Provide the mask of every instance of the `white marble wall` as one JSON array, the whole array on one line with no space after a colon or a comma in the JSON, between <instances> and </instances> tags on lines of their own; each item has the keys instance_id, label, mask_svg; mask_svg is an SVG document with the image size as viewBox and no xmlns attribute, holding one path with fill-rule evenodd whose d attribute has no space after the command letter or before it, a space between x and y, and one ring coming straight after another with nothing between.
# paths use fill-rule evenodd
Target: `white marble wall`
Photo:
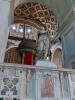
<instances>
[{"instance_id":1,"label":"white marble wall","mask_svg":"<svg viewBox=\"0 0 75 100\"><path fill-rule=\"evenodd\" d=\"M4 59L5 51L7 43L8 36L9 32L9 26L8 28L9 22L10 8L10 6L11 0L3 0L1 1L0 2L0 63L2 63Z\"/></svg>"}]
</instances>

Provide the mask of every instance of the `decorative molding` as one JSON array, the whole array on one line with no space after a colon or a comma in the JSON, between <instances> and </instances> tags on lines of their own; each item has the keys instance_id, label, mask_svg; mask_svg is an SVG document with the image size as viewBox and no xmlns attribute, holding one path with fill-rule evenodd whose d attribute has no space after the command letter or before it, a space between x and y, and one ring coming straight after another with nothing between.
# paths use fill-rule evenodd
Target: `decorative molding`
<instances>
[{"instance_id":1,"label":"decorative molding","mask_svg":"<svg viewBox=\"0 0 75 100\"><path fill-rule=\"evenodd\" d=\"M10 47L6 49L6 52L12 48L17 48L19 46L15 45L14 45L10 46Z\"/></svg>"},{"instance_id":2,"label":"decorative molding","mask_svg":"<svg viewBox=\"0 0 75 100\"><path fill-rule=\"evenodd\" d=\"M73 24L72 24L63 32L62 37L64 37L68 34L71 33L69 32L74 30Z\"/></svg>"},{"instance_id":3,"label":"decorative molding","mask_svg":"<svg viewBox=\"0 0 75 100\"><path fill-rule=\"evenodd\" d=\"M14 17L14 23L23 23L33 25L31 26L38 28L36 29L41 29L42 26L44 26L42 23L36 20L34 20L26 19L22 17L23 18L19 17Z\"/></svg>"},{"instance_id":4,"label":"decorative molding","mask_svg":"<svg viewBox=\"0 0 75 100\"><path fill-rule=\"evenodd\" d=\"M56 38L55 36L54 41L57 41L60 36L63 37L63 34L65 37L66 32L67 34L69 29L70 31L72 27L73 28L75 20L75 13L72 9L68 14L66 18L63 22L61 26L59 27L58 28Z\"/></svg>"},{"instance_id":5,"label":"decorative molding","mask_svg":"<svg viewBox=\"0 0 75 100\"><path fill-rule=\"evenodd\" d=\"M58 33L59 36L64 34L65 31L70 27L74 25L73 23L75 19L75 15L74 11L71 11L67 17L66 19L61 26L60 28L59 26Z\"/></svg>"}]
</instances>

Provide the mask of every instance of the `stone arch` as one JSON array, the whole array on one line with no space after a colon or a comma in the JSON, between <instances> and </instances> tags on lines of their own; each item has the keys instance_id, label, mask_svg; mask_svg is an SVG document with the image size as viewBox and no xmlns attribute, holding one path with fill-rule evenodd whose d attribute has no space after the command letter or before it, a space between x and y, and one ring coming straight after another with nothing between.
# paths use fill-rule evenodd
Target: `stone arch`
<instances>
[{"instance_id":1,"label":"stone arch","mask_svg":"<svg viewBox=\"0 0 75 100\"><path fill-rule=\"evenodd\" d=\"M53 47L52 45L51 51L52 55L51 56L51 61L52 61L58 65L58 66L63 67L63 56L62 47L60 43L55 44Z\"/></svg>"},{"instance_id":2,"label":"stone arch","mask_svg":"<svg viewBox=\"0 0 75 100\"><path fill-rule=\"evenodd\" d=\"M22 22L20 21L24 22L28 21L29 22L33 22L34 25L36 24L34 24L35 22L38 26L39 24L39 28L41 26L45 26L49 28L51 30L52 30L56 31L57 27L57 23L55 14L44 5L38 3L32 2L27 2L23 3L17 6L14 11L14 22Z\"/></svg>"},{"instance_id":3,"label":"stone arch","mask_svg":"<svg viewBox=\"0 0 75 100\"><path fill-rule=\"evenodd\" d=\"M32 26L39 30L43 27L45 27L45 25L44 25L40 22L39 21L30 19L20 18L15 17L14 23L12 24L24 23Z\"/></svg>"},{"instance_id":4,"label":"stone arch","mask_svg":"<svg viewBox=\"0 0 75 100\"><path fill-rule=\"evenodd\" d=\"M13 46L9 46L6 50L6 52L11 49L19 47L17 46L11 45Z\"/></svg>"},{"instance_id":5,"label":"stone arch","mask_svg":"<svg viewBox=\"0 0 75 100\"><path fill-rule=\"evenodd\" d=\"M63 67L62 56L62 50L59 48L57 48L54 53L53 58L53 62L57 64L59 67Z\"/></svg>"}]
</instances>

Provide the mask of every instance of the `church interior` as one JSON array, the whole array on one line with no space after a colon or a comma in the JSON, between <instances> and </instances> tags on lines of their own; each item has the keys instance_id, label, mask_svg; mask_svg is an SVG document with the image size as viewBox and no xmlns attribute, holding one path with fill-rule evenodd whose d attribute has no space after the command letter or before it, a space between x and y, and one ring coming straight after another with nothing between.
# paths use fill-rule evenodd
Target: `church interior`
<instances>
[{"instance_id":1,"label":"church interior","mask_svg":"<svg viewBox=\"0 0 75 100\"><path fill-rule=\"evenodd\" d=\"M74 100L75 98L75 43L75 0L0 0L0 100Z\"/></svg>"}]
</instances>

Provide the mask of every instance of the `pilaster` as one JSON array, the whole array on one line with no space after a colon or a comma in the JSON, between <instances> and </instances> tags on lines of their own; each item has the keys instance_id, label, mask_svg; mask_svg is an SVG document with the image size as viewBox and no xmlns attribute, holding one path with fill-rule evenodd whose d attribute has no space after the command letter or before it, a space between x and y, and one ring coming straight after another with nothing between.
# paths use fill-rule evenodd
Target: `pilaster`
<instances>
[{"instance_id":1,"label":"pilaster","mask_svg":"<svg viewBox=\"0 0 75 100\"><path fill-rule=\"evenodd\" d=\"M7 41L9 32L9 27L10 17L9 19L10 14L10 10L11 0L0 0L0 63L3 63L5 54L5 50L7 45Z\"/></svg>"}]
</instances>

